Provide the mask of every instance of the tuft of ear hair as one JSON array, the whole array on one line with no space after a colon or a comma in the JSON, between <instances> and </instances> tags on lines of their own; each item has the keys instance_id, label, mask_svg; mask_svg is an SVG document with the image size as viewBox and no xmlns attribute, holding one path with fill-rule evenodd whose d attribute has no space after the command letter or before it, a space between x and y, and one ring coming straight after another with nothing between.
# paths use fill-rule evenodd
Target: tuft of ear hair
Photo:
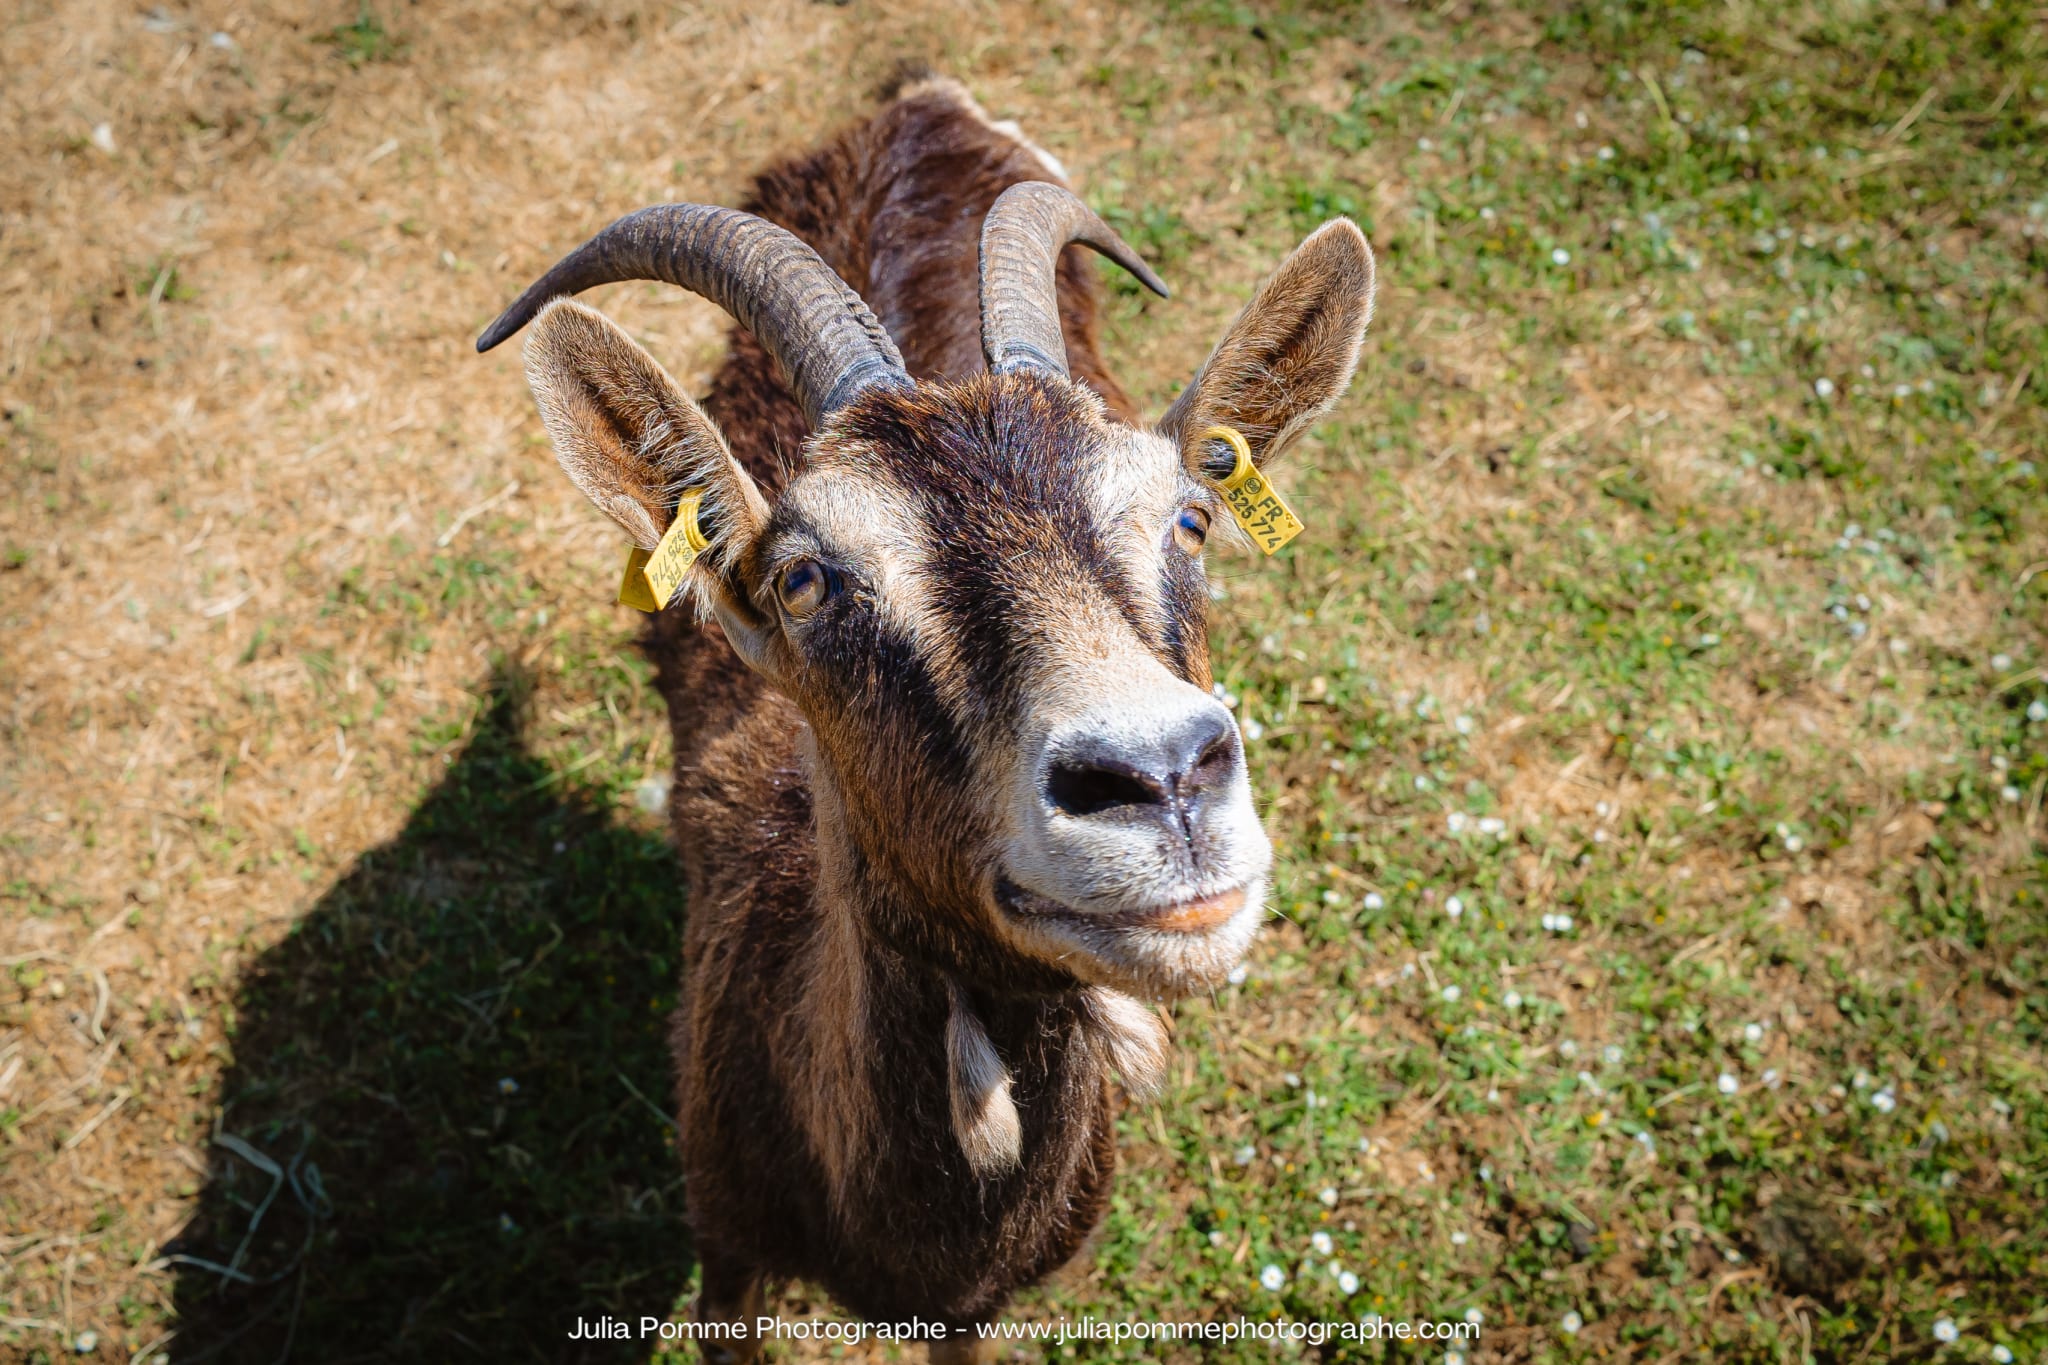
<instances>
[{"instance_id":1,"label":"tuft of ear hair","mask_svg":"<svg viewBox=\"0 0 2048 1365\"><path fill-rule=\"evenodd\" d=\"M1021 1159L1021 1123L1011 1092L1011 1078L963 988L949 980L949 1013L946 1030L950 1108L955 1136L972 1169L982 1178L992 1178L1017 1168Z\"/></svg>"},{"instance_id":2,"label":"tuft of ear hair","mask_svg":"<svg viewBox=\"0 0 2048 1365\"><path fill-rule=\"evenodd\" d=\"M769 510L752 480L732 457L720 431L653 357L598 311L566 298L550 303L534 320L525 348L527 377L565 474L642 549L654 550L673 518L678 498L691 488L702 491L699 522L711 542L679 592L692 594L700 612L715 606L704 572L721 577L765 521Z\"/></svg>"},{"instance_id":3,"label":"tuft of ear hair","mask_svg":"<svg viewBox=\"0 0 2048 1365\"><path fill-rule=\"evenodd\" d=\"M1155 1011L1133 997L1107 987L1090 987L1080 993L1082 1007L1096 1032L1107 1061L1121 1077L1127 1091L1140 1100L1156 1097L1164 1083L1168 1040L1165 1026Z\"/></svg>"}]
</instances>

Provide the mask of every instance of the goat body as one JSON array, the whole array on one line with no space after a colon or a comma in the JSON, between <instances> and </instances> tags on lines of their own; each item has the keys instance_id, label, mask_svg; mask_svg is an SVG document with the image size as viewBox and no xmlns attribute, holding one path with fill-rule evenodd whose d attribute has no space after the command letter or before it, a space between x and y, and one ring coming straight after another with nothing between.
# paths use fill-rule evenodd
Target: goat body
<instances>
[{"instance_id":1,"label":"goat body","mask_svg":"<svg viewBox=\"0 0 2048 1365\"><path fill-rule=\"evenodd\" d=\"M878 940L839 895L817 846L807 724L796 706L746 668L718 632L677 611L655 616L646 644L671 716L677 776L671 814L690 883L683 990L673 1032L689 1207L709 1291L742 1275L795 1275L821 1284L862 1317L966 1324L990 1316L1009 1292L1068 1261L1101 1216L1115 1163L1107 1050L1131 1032L1073 991L978 996L976 1013L1012 1077L1023 1161L995 1179L977 1174L955 1140L949 1089L947 978ZM919 379L958 379L984 371L977 328L976 248L983 214L1009 184L1056 175L1036 149L989 123L958 86L935 80L907 90L875 116L808 156L765 171L747 208L801 236L870 303ZM703 404L763 489L776 489L809 432L803 414L754 338L739 330ZM1060 264L1059 297L1071 371L1121 417L1132 410L1099 359L1094 284L1071 247Z\"/></svg>"},{"instance_id":2,"label":"goat body","mask_svg":"<svg viewBox=\"0 0 2048 1365\"><path fill-rule=\"evenodd\" d=\"M675 732L672 816L690 891L681 1000L674 1027L682 1149L707 1320L748 1329L769 1278L805 1277L866 1318L967 1329L992 1317L1009 1293L1070 1259L1101 1217L1114 1169L1112 1073L1140 1092L1162 1073L1166 1030L1140 998L1177 998L1222 982L1258 930L1272 857L1254 808L1240 732L1211 689L1204 554L1234 460L1266 467L1346 390L1371 310L1374 264L1362 233L1341 219L1312 233L1266 281L1156 427L1145 427L1100 361L1093 281L1068 243L1090 244L1163 294L1148 266L1062 184L1059 166L948 81L928 80L816 152L763 173L748 212L678 203L627 214L561 260L479 338L487 350L531 320L527 374L565 471L646 552L683 530L701 550L646 639ZM663 279L715 299L745 323L701 407L614 323L562 295L638 277Z\"/></svg>"}]
</instances>

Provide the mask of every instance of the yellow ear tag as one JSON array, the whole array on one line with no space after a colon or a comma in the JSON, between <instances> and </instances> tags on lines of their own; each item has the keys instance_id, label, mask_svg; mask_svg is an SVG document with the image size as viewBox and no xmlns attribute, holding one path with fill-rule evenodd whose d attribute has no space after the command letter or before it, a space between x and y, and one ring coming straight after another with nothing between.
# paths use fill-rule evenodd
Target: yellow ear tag
<instances>
[{"instance_id":1,"label":"yellow ear tag","mask_svg":"<svg viewBox=\"0 0 2048 1365\"><path fill-rule=\"evenodd\" d=\"M1207 428L1195 438L1199 442L1222 440L1235 451L1235 468L1219 485L1234 519L1268 557L1273 554L1304 530L1304 524L1254 464L1246 437L1233 427L1218 425Z\"/></svg>"},{"instance_id":2,"label":"yellow ear tag","mask_svg":"<svg viewBox=\"0 0 2048 1365\"><path fill-rule=\"evenodd\" d=\"M652 553L636 546L630 550L617 598L619 603L650 614L665 608L700 553L710 545L697 522L702 496L701 491L691 491L682 496L671 525Z\"/></svg>"}]
</instances>

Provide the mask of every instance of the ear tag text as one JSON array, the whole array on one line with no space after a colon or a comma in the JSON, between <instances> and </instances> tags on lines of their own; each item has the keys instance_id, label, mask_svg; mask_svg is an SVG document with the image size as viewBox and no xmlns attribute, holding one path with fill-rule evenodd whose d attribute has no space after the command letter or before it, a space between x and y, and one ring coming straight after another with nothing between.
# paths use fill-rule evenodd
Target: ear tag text
<instances>
[{"instance_id":1,"label":"ear tag text","mask_svg":"<svg viewBox=\"0 0 2048 1365\"><path fill-rule=\"evenodd\" d=\"M634 546L630 550L617 597L619 603L651 614L665 608L700 553L710 545L697 522L702 498L702 491L689 491L680 499L673 522L652 552Z\"/></svg>"},{"instance_id":2,"label":"ear tag text","mask_svg":"<svg viewBox=\"0 0 2048 1365\"><path fill-rule=\"evenodd\" d=\"M1252 461L1250 447L1242 433L1232 427L1219 425L1207 428L1196 437L1198 442L1221 440L1235 451L1235 468L1219 483L1226 503L1237 523L1269 557L1305 529L1304 524Z\"/></svg>"}]
</instances>

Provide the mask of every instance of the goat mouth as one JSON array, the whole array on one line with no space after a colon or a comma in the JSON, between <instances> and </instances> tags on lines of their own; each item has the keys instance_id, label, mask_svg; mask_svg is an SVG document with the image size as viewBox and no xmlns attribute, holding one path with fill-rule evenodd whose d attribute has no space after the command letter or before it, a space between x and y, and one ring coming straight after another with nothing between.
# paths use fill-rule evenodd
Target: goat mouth
<instances>
[{"instance_id":1,"label":"goat mouth","mask_svg":"<svg viewBox=\"0 0 2048 1365\"><path fill-rule=\"evenodd\" d=\"M1096 912L1080 910L1021 888L1006 877L998 879L997 898L1006 912L1026 918L1063 920L1098 930L1126 930L1193 935L1208 934L1224 926L1244 909L1248 889L1240 886L1209 895L1156 905Z\"/></svg>"}]
</instances>

